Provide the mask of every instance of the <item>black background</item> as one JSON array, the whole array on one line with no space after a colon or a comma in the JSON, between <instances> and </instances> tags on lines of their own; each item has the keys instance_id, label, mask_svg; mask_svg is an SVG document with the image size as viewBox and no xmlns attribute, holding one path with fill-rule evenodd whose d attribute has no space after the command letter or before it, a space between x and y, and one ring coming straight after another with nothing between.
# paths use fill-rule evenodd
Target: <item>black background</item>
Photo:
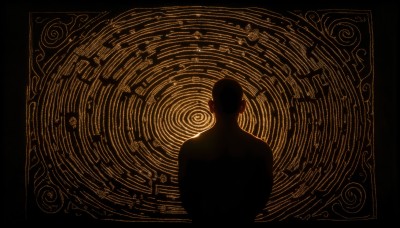
<instances>
[{"instance_id":1,"label":"black background","mask_svg":"<svg viewBox=\"0 0 400 228\"><path fill-rule=\"evenodd\" d=\"M4 227L17 224L33 225L37 223L41 225L57 225L90 223L97 225L126 226L135 227L148 224L110 222L51 216L44 216L36 219L26 215L25 208L25 156L26 150L25 119L25 98L28 75L29 53L29 12L51 11L55 12L78 11L123 11L131 8L188 5L201 5L235 7L248 7L255 6L277 11L281 10L344 9L371 10L373 22L375 72L374 76L375 106L375 153L377 196L378 207L376 220L365 220L338 222L316 222L298 221L276 222L269 224L260 224L260 226L313 225L364 225L395 226L400 223L398 176L399 172L398 165L398 92L398 38L399 27L398 19L399 7L395 0L391 1L382 0L378 1L324 1L317 3L310 1L290 1L286 0L274 1L263 0L261 4L251 0L237 1L156 1L152 0L136 1L91 1L87 0L75 1L37 1L31 2L16 0L2 3L1 56L2 72L1 76L2 108L1 125L2 131L1 162L2 168L1 191L2 217L1 221ZM159 223L150 225L164 225Z\"/></svg>"}]
</instances>

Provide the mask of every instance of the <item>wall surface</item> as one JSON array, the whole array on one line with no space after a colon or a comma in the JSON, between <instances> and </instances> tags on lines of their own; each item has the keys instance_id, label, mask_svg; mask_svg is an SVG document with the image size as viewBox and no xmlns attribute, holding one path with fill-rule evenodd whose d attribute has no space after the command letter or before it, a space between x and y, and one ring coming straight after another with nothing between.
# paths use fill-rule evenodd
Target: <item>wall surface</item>
<instances>
[{"instance_id":1,"label":"wall surface","mask_svg":"<svg viewBox=\"0 0 400 228\"><path fill-rule=\"evenodd\" d=\"M191 114L190 108L182 111L179 107L185 105L185 101L162 102L163 96L173 100L176 85L185 85L188 100L197 92L197 105L209 97L200 90L209 91L212 82L225 74L234 74L251 88L244 93L252 103L250 111L271 110L259 116L279 114L274 125L263 117L251 118L251 112L245 114L241 121L243 127L272 145L278 165L275 171L276 180L282 183L266 208L271 213L259 216L259 220L278 225L287 223L312 224L388 224L395 221L399 213L398 200L397 110L397 91L398 9L391 3L366 3L338 2L327 4L302 4L287 2L278 4L242 3L218 4L223 7L225 21L237 29L237 39L236 47L229 48L229 41L213 37L209 31L216 28L202 24L201 30L188 26L188 35L179 37L189 44L178 51L192 53L199 49L203 51L184 65L178 56L162 68L139 65L134 70L143 80L125 77L130 73L112 72L125 80L104 78L104 73L97 74L89 68L103 64L107 69L107 61L85 59L86 54L94 51L103 53L98 46L88 46L95 41L109 43L109 54L120 53L102 28L116 30L108 35L124 42L119 30L101 23L102 20L124 18L123 13L136 8L156 7L123 20L121 31L127 31L142 13L171 15L178 14L183 17L200 4L209 7L199 13L213 15L216 4L191 2L179 13L181 3L114 4L104 3L90 4L41 2L37 3L15 2L6 4L2 20L5 25L2 88L4 105L2 158L3 164L3 223L16 224L29 222L111 224L127 225L131 223L147 225L146 221L175 222L187 221L177 199L173 197L176 172L174 165L177 149L184 140L205 129L212 123L207 110L200 109L196 118L178 119ZM363 36L358 38L357 50L342 67L351 69L342 73L334 70L334 61L340 62L344 52L352 53L348 45L327 57L326 46L333 49L339 46L326 44L329 39L303 45L309 50L303 52L293 46L332 28L328 26L315 31L305 30L287 37L289 48L284 51L278 48L264 53L265 58L287 54L286 58L260 66L252 56L252 42L259 42L257 47L266 49L280 46L279 40L272 46L261 42L265 37L261 33L269 24L246 23L237 15L235 7L267 9L272 11L249 10L241 13L251 17L277 18L277 23L303 19L309 24L297 27L311 29L310 25L315 15L338 21L345 27L344 19L359 20L356 27ZM75 41L73 31L83 35L76 29L69 27L70 42L62 45L43 38L49 21L59 18L65 21L81 17L99 18L86 25L98 34L94 38ZM123 169L130 170L120 159L108 158L107 152L126 158L129 150L140 154L131 160L148 167L143 170L152 174L145 184L135 184L149 177L139 170L124 175L137 175L139 179L125 182ZM160 129L150 121L146 124L142 116L163 116L164 120L190 129L184 134L178 134L167 126ZM168 52L154 51L160 58L145 54L147 42L134 50L142 63L163 64L161 55ZM305 73L289 80L289 69L282 66L297 59L289 56L306 56L298 63ZM239 60L251 66L245 72L254 70L253 74L275 75L275 80L250 78L241 73L243 65L228 64ZM107 124L98 120L107 113L101 108L111 108L116 116L127 116L132 113L138 117L111 121ZM66 79L69 61L89 63L79 69L76 81ZM133 123L132 129L139 128L135 120L144 123L143 131L154 129L149 133L135 131L129 136L129 122L122 131L117 124L126 120ZM214 70L221 73L210 75L211 62L219 60L221 52L227 57ZM135 144L113 143L104 139L113 140L115 135L117 139L133 137ZM157 31L170 36L185 24L179 21L167 31ZM52 123L48 135L40 129L48 127L54 115L63 116L59 124ZM162 34L154 46L161 49L174 46L170 40L163 44ZM161 166L154 160L142 156L147 153L154 154L165 159ZM151 75L161 71L160 80L149 81L145 72L149 67ZM329 153L330 142L336 139L341 146ZM322 75L329 76L332 84L325 89ZM103 124L114 129L102 131L91 127ZM86 88L82 84L91 86L92 95L79 94ZM304 147L297 162L294 148ZM132 205L123 203L125 195L135 200ZM342 161L331 167L325 162L329 159ZM56 147L62 152L59 157L50 156ZM124 99L130 99L125 109L118 110ZM175 77L165 80L169 66ZM166 134L174 138L172 145L167 146ZM69 173L81 173L81 177L71 180ZM298 133L308 130L315 136L302 136ZM66 82L57 91L58 77ZM59 146L59 142L68 137L69 145ZM279 27L274 32L269 38L279 38ZM305 82L309 79L323 82L318 85ZM213 38L218 45L207 51ZM177 116L167 114L170 109L178 110ZM264 130L272 128L281 129L272 134ZM114 177L121 176L111 181L103 177L108 174ZM277 96L281 92L281 98L272 103L270 98ZM109 63L108 70L116 70L115 63ZM162 96L158 89L165 87L169 88ZM79 111L83 107L87 127ZM316 124L314 128L300 124L308 122ZM199 76L186 81L195 72L200 72ZM285 111L285 105L290 99L292 106ZM79 151L86 156L71 158ZM311 205L305 210L297 210L307 203ZM76 199L88 194L91 200ZM326 68L314 68L316 61ZM82 144L74 142L74 137L78 141L90 140ZM325 117L336 111L335 118ZM146 103L140 111L141 98ZM86 176L82 174L89 166L90 170ZM134 204L140 201L145 202L135 208ZM298 127L285 129L291 123ZM203 39L199 46L193 46L197 41ZM359 79L343 79L344 75ZM150 197L160 191L157 199ZM71 18L66 12L76 12ZM347 108L345 97L351 100ZM157 213L145 213L150 208ZM332 29L328 38L335 37ZM280 81L284 92L278 90ZM91 164L80 166L85 160ZM119 89L108 89L109 84ZM273 69L273 63L282 63ZM345 32L343 42L349 38ZM303 72L295 67L291 71ZM113 94L106 98L100 94ZM264 107L266 100L271 107ZM172 6L166 10L159 7ZM232 72L222 71L228 67ZM61 94L65 97L53 99ZM128 211L133 207L133 215ZM163 203L157 203L161 197ZM241 32L244 38L240 41Z\"/></svg>"}]
</instances>

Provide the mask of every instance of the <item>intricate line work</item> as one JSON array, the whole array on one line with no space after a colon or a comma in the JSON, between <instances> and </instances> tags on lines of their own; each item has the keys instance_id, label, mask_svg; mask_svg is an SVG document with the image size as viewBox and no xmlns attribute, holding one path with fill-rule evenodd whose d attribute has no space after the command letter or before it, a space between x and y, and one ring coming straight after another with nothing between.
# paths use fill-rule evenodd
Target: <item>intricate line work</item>
<instances>
[{"instance_id":1,"label":"intricate line work","mask_svg":"<svg viewBox=\"0 0 400 228\"><path fill-rule=\"evenodd\" d=\"M177 185L177 156L180 145L186 140L209 128L215 122L206 107L214 81L227 76L235 77L244 87L248 108L239 120L243 128L269 143L274 151L275 184L271 198L264 211L257 216L257 221L286 220L343 220L372 219L376 217L374 142L374 87L371 13L367 11L337 10L274 12L259 8L196 7L191 6L128 10L119 14L104 13L30 13L30 71L26 94L27 117L27 195L34 195L28 201L44 213L72 214L78 213L98 219L133 221L189 221L180 203Z\"/></svg>"}]
</instances>

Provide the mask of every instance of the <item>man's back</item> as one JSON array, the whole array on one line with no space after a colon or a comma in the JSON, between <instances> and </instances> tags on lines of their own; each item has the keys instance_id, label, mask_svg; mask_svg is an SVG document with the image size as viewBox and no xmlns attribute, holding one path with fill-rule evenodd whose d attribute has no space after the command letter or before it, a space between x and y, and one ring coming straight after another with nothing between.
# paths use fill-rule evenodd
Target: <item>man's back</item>
<instances>
[{"instance_id":1,"label":"man's back","mask_svg":"<svg viewBox=\"0 0 400 228\"><path fill-rule=\"evenodd\" d=\"M179 173L181 197L184 206L187 211L192 217L194 223L252 223L255 217L262 209L265 205L271 192L272 186L272 153L267 144L240 129L239 127L215 127L203 133L199 137L188 140L182 147L179 156Z\"/></svg>"}]
</instances>

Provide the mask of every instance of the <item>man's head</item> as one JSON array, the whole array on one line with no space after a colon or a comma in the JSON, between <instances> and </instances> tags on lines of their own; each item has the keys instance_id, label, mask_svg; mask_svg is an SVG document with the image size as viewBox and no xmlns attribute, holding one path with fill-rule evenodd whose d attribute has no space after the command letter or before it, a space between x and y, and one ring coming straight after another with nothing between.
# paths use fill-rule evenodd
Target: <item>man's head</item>
<instances>
[{"instance_id":1,"label":"man's head","mask_svg":"<svg viewBox=\"0 0 400 228\"><path fill-rule=\"evenodd\" d=\"M231 115L240 113L244 111L245 103L243 99L242 101L243 91L241 85L237 81L233 79L224 78L224 79L219 80L215 83L213 88L212 93L213 100L209 102L211 112L214 112L221 115Z\"/></svg>"}]
</instances>

